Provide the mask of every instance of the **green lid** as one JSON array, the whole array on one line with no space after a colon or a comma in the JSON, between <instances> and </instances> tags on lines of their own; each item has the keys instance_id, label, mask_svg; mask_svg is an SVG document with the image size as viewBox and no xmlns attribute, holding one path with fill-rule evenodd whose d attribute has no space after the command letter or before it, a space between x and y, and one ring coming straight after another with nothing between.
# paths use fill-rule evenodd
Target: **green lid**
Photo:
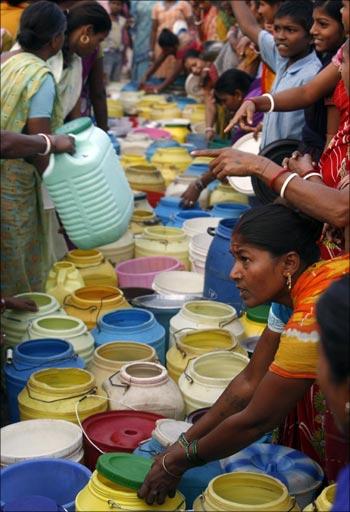
<instances>
[{"instance_id":1,"label":"green lid","mask_svg":"<svg viewBox=\"0 0 350 512\"><path fill-rule=\"evenodd\" d=\"M153 459L138 456L133 454L125 453L105 453L98 458L96 469L100 474L114 483L123 486L137 490L143 483L147 474L150 470L153 463Z\"/></svg>"},{"instance_id":2,"label":"green lid","mask_svg":"<svg viewBox=\"0 0 350 512\"><path fill-rule=\"evenodd\" d=\"M270 306L269 304L266 304L251 308L247 308L247 318L252 321L264 324L266 324L268 320L269 310L270 310Z\"/></svg>"},{"instance_id":3,"label":"green lid","mask_svg":"<svg viewBox=\"0 0 350 512\"><path fill-rule=\"evenodd\" d=\"M230 146L232 145L231 141L227 139L223 139L219 137L214 137L213 140L210 141L208 147L210 149L218 149Z\"/></svg>"},{"instance_id":4,"label":"green lid","mask_svg":"<svg viewBox=\"0 0 350 512\"><path fill-rule=\"evenodd\" d=\"M91 127L93 123L92 122L91 118L87 117L83 117L76 119L67 123L66 123L55 132L58 134L63 134L67 135L70 134L74 134L72 135L78 134L86 130Z\"/></svg>"}]
</instances>

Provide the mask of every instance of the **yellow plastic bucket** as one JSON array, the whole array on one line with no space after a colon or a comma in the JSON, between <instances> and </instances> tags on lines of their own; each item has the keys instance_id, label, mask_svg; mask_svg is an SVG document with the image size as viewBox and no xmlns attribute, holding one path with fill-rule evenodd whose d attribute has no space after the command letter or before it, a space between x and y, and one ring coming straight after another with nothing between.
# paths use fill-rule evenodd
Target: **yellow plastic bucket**
<instances>
[{"instance_id":1,"label":"yellow plastic bucket","mask_svg":"<svg viewBox=\"0 0 350 512\"><path fill-rule=\"evenodd\" d=\"M176 103L170 102L164 103L166 102L159 102L153 104L152 109L149 117L153 120L169 119L176 118L182 118L182 111L178 108Z\"/></svg>"},{"instance_id":2,"label":"yellow plastic bucket","mask_svg":"<svg viewBox=\"0 0 350 512\"><path fill-rule=\"evenodd\" d=\"M96 384L94 376L86 370L70 368L51 368L33 373L29 379L26 386L20 393L18 397L20 416L21 420L38 419L58 419L70 421L74 423L78 423L76 415L76 406L81 421L94 414L106 411L108 407L107 399L93 396L87 396L96 393Z\"/></svg>"},{"instance_id":3,"label":"yellow plastic bucket","mask_svg":"<svg viewBox=\"0 0 350 512\"><path fill-rule=\"evenodd\" d=\"M131 307L125 298L122 291L115 287L109 286L87 286L77 290L65 299L64 308L68 315L76 317L80 319L85 323L89 330L93 329L96 325L98 318L102 317L106 312L118 309Z\"/></svg>"},{"instance_id":4,"label":"yellow plastic bucket","mask_svg":"<svg viewBox=\"0 0 350 512\"><path fill-rule=\"evenodd\" d=\"M224 329L204 329L202 330L188 332L177 337L175 345L170 348L166 354L167 368L169 376L176 382L187 367L189 361L194 358L205 353L218 350L239 351L240 348L237 341L230 332ZM245 355L244 351L241 349Z\"/></svg>"},{"instance_id":5,"label":"yellow plastic bucket","mask_svg":"<svg viewBox=\"0 0 350 512\"><path fill-rule=\"evenodd\" d=\"M96 249L86 250L74 249L76 250L69 251L65 257L67 261L74 264L78 268L86 286L117 286L117 276L111 263L105 259L102 253Z\"/></svg>"},{"instance_id":6,"label":"yellow plastic bucket","mask_svg":"<svg viewBox=\"0 0 350 512\"><path fill-rule=\"evenodd\" d=\"M148 163L146 164L138 164L129 166L125 168L125 172L126 176L131 188L135 190L143 191L158 192L163 192L165 189L165 183L161 173L159 169L155 166Z\"/></svg>"},{"instance_id":7,"label":"yellow plastic bucket","mask_svg":"<svg viewBox=\"0 0 350 512\"><path fill-rule=\"evenodd\" d=\"M139 210L134 210L129 228L134 234L140 234L143 232L144 228L151 225L160 224L160 220L158 220L153 212L147 210L137 209Z\"/></svg>"},{"instance_id":8,"label":"yellow plastic bucket","mask_svg":"<svg viewBox=\"0 0 350 512\"><path fill-rule=\"evenodd\" d=\"M88 368L95 378L99 394L102 389L102 383L118 371L122 366L131 362L153 362L157 360L157 355L155 349L147 344L128 341L119 341L104 344L95 349L93 358Z\"/></svg>"},{"instance_id":9,"label":"yellow plastic bucket","mask_svg":"<svg viewBox=\"0 0 350 512\"><path fill-rule=\"evenodd\" d=\"M335 497L336 489L336 483L326 487L317 498L315 501L303 509L303 512L328 512L332 509Z\"/></svg>"},{"instance_id":10,"label":"yellow plastic bucket","mask_svg":"<svg viewBox=\"0 0 350 512\"><path fill-rule=\"evenodd\" d=\"M285 485L277 479L260 473L235 472L218 476L211 481L204 493L195 500L193 507L195 512L219 511L260 512L285 512L300 511L295 499L290 496Z\"/></svg>"},{"instance_id":11,"label":"yellow plastic bucket","mask_svg":"<svg viewBox=\"0 0 350 512\"><path fill-rule=\"evenodd\" d=\"M116 99L108 98L107 99L107 107L108 117L115 118L121 118L123 115L123 107L121 101Z\"/></svg>"},{"instance_id":12,"label":"yellow plastic bucket","mask_svg":"<svg viewBox=\"0 0 350 512\"><path fill-rule=\"evenodd\" d=\"M148 163L145 157L144 156L128 154L126 153L127 154L123 154L120 158L120 162L124 170L128 167L136 165L147 165Z\"/></svg>"},{"instance_id":13,"label":"yellow plastic bucket","mask_svg":"<svg viewBox=\"0 0 350 512\"><path fill-rule=\"evenodd\" d=\"M211 193L209 201L209 205L212 206L219 203L231 203L248 204L249 200L248 196L240 193L236 191L229 185L220 184L215 190Z\"/></svg>"},{"instance_id":14,"label":"yellow plastic bucket","mask_svg":"<svg viewBox=\"0 0 350 512\"><path fill-rule=\"evenodd\" d=\"M80 491L77 496L75 502L75 508L76 512L108 512L121 510L128 511L186 511L185 499L179 491L173 498L167 498L163 505L147 505L145 501L137 498L137 491L119 485L112 482L95 471L92 476L87 486Z\"/></svg>"}]
</instances>

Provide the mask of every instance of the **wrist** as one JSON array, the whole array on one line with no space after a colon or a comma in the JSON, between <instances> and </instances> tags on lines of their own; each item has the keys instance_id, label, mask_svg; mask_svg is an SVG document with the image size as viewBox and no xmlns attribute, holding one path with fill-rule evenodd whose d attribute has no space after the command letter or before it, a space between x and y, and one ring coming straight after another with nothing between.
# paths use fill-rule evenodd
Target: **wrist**
<instances>
[{"instance_id":1,"label":"wrist","mask_svg":"<svg viewBox=\"0 0 350 512\"><path fill-rule=\"evenodd\" d=\"M256 111L263 112L268 112L271 106L271 101L265 96L258 96L256 97L252 97L245 101L251 101L254 105L256 109Z\"/></svg>"}]
</instances>

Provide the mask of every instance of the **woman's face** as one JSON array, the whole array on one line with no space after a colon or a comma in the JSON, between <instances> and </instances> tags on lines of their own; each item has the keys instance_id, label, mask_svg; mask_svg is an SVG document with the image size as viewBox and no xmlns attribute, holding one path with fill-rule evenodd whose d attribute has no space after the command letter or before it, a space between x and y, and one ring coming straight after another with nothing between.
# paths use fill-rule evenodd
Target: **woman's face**
<instances>
[{"instance_id":1,"label":"woman's face","mask_svg":"<svg viewBox=\"0 0 350 512\"><path fill-rule=\"evenodd\" d=\"M82 58L91 55L108 35L108 31L104 32L94 33L92 26L83 26L73 31L69 36L69 47L71 52L76 54Z\"/></svg>"},{"instance_id":2,"label":"woman's face","mask_svg":"<svg viewBox=\"0 0 350 512\"><path fill-rule=\"evenodd\" d=\"M236 260L230 275L240 292L241 297L247 307L254 307L277 299L285 295L286 291L286 279L284 261L282 257L274 257L267 251L247 243L242 238L239 234L234 234L232 239L231 250Z\"/></svg>"},{"instance_id":3,"label":"woman's face","mask_svg":"<svg viewBox=\"0 0 350 512\"><path fill-rule=\"evenodd\" d=\"M274 21L274 17L278 9L279 5L280 4L273 5L269 5L266 1L262 0L260 0L258 10L259 15L263 18L264 22L268 24L272 24Z\"/></svg>"},{"instance_id":4,"label":"woman's face","mask_svg":"<svg viewBox=\"0 0 350 512\"><path fill-rule=\"evenodd\" d=\"M205 62L201 59L197 57L188 57L185 62L185 66L186 70L197 76L201 75L202 72L205 66Z\"/></svg>"},{"instance_id":5,"label":"woman's face","mask_svg":"<svg viewBox=\"0 0 350 512\"><path fill-rule=\"evenodd\" d=\"M222 93L216 93L216 97L217 97L221 105L225 107L225 109L231 112L232 113L236 112L241 105L243 101L243 95L240 90L239 92L238 89L234 94Z\"/></svg>"},{"instance_id":6,"label":"woman's face","mask_svg":"<svg viewBox=\"0 0 350 512\"><path fill-rule=\"evenodd\" d=\"M330 16L321 8L315 8L313 12L313 23L310 32L313 38L316 51L322 53L336 50L342 44L344 37L344 31L342 25L338 23L335 19Z\"/></svg>"}]
</instances>

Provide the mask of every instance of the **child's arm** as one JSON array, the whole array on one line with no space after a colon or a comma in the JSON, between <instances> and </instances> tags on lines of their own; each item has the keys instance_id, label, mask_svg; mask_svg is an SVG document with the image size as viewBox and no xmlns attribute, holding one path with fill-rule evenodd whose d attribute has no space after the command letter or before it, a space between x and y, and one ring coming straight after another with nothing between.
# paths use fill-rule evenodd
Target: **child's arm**
<instances>
[{"instance_id":1,"label":"child's arm","mask_svg":"<svg viewBox=\"0 0 350 512\"><path fill-rule=\"evenodd\" d=\"M157 70L165 60L168 57L163 54L165 53L161 53L161 55L153 62L152 66L148 69L146 73L142 79L140 84L140 88L142 88L145 84L145 83Z\"/></svg>"},{"instance_id":2,"label":"child's arm","mask_svg":"<svg viewBox=\"0 0 350 512\"><path fill-rule=\"evenodd\" d=\"M262 29L257 22L249 8L244 0L232 0L231 3L232 9L239 26L243 34L247 36L252 41L257 45L259 44L259 35Z\"/></svg>"}]
</instances>

